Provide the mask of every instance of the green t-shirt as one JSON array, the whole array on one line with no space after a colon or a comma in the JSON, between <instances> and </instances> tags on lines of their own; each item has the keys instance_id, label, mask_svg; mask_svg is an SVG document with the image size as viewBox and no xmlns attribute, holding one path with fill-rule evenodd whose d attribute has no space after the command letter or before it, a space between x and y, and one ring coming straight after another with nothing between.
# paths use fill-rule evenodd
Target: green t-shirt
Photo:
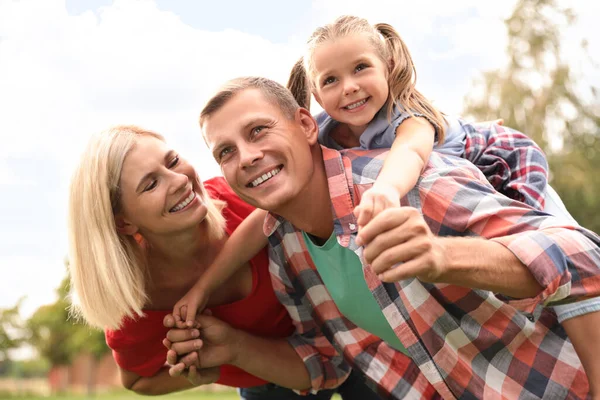
<instances>
[{"instance_id":1,"label":"green t-shirt","mask_svg":"<svg viewBox=\"0 0 600 400\"><path fill-rule=\"evenodd\" d=\"M334 302L343 315L357 326L379 337L392 347L408 355L408 353L387 321L366 283L364 278L361 261L354 252L340 245L334 233L323 246L316 245L305 232L302 233L310 254L317 269Z\"/></svg>"}]
</instances>

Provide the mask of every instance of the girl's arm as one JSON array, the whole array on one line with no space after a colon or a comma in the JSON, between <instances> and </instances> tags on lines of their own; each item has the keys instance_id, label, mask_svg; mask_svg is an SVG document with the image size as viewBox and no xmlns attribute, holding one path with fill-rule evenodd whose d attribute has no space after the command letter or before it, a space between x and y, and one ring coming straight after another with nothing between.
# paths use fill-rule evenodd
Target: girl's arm
<instances>
[{"instance_id":1,"label":"girl's arm","mask_svg":"<svg viewBox=\"0 0 600 400\"><path fill-rule=\"evenodd\" d=\"M592 400L600 399L600 356L600 324L600 311L588 313L564 320L561 323L570 339L573 346L580 359L588 378Z\"/></svg>"},{"instance_id":2,"label":"girl's arm","mask_svg":"<svg viewBox=\"0 0 600 400\"><path fill-rule=\"evenodd\" d=\"M380 212L387 208L399 205L400 199L406 195L416 184L419 177L428 160L434 145L435 129L425 118L417 117L407 118L396 130L396 137L387 156L382 169L373 187L364 193L358 206L355 211L359 227L363 226Z\"/></svg>"},{"instance_id":3,"label":"girl's arm","mask_svg":"<svg viewBox=\"0 0 600 400\"><path fill-rule=\"evenodd\" d=\"M177 326L193 326L196 314L205 307L210 296L216 289L230 278L233 274L268 244L267 239L263 233L263 224L267 211L256 209L241 223L226 242L219 254L208 269L182 299L175 304L173 312Z\"/></svg>"},{"instance_id":4,"label":"girl's arm","mask_svg":"<svg viewBox=\"0 0 600 400\"><path fill-rule=\"evenodd\" d=\"M194 385L187 379L183 376L173 377L169 375L169 367L165 366L159 370L156 374L150 377L144 377L130 371L120 368L121 381L124 387L138 394L145 395L161 395L188 389L200 385L216 382L219 377L219 368L215 368L200 370Z\"/></svg>"}]
</instances>

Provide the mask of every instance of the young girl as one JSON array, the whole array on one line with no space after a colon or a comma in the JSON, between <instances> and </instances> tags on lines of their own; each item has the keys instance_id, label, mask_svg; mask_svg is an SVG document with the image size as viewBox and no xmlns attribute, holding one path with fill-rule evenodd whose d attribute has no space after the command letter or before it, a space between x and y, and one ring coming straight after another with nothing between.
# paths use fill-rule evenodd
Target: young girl
<instances>
[{"instance_id":1,"label":"young girl","mask_svg":"<svg viewBox=\"0 0 600 400\"><path fill-rule=\"evenodd\" d=\"M356 147L371 148L391 148L383 169L372 188L364 193L355 211L359 227L364 226L385 208L399 206L400 199L414 187L434 147L444 153L469 159L481 169L498 191L540 209L545 205L543 195L547 182L547 162L541 150L531 140L521 133L493 124L481 129L457 119L445 118L415 87L416 73L410 54L397 32L388 24L371 25L364 19L347 16L316 30L308 41L308 50L303 63L297 63L292 71L288 85L301 106L308 107L311 93L325 111L317 117L320 129L319 138L323 145L338 149ZM175 305L174 315L180 326L192 326L195 313L205 306L209 296L240 266L268 243L261 231L265 213L257 210L238 229L225 246L215 262L191 290ZM579 314L600 309L600 302L595 301L595 309L588 308ZM579 352L585 366L585 356ZM578 319L592 318L593 314Z\"/></svg>"}]
</instances>

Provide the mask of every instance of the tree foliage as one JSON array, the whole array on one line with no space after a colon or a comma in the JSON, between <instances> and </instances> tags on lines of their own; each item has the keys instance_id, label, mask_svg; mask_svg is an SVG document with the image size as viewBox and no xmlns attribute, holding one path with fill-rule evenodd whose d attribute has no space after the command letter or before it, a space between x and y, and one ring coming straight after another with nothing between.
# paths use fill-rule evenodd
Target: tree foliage
<instances>
[{"instance_id":1,"label":"tree foliage","mask_svg":"<svg viewBox=\"0 0 600 400\"><path fill-rule=\"evenodd\" d=\"M595 172L600 169L600 102L597 89L583 81L577 73L576 65L563 49L563 32L577 20L572 10L560 7L555 0L519 0L511 16L505 21L508 33L507 63L503 68L485 72L465 101L465 115L480 120L503 118L506 125L518 129L533 138L547 153L551 168L551 184L558 191L569 210L580 223L596 232L600 232L600 178ZM585 53L586 41L581 42L581 54Z\"/></svg>"},{"instance_id":2,"label":"tree foliage","mask_svg":"<svg viewBox=\"0 0 600 400\"><path fill-rule=\"evenodd\" d=\"M51 365L68 365L76 355L82 352L88 352L98 359L109 350L108 349L102 332L88 327L69 318L69 302L68 298L69 290L69 280L67 276L57 290L58 300L52 304L40 307L26 323L30 332L30 344L36 348L41 356L49 361Z\"/></svg>"}]
</instances>

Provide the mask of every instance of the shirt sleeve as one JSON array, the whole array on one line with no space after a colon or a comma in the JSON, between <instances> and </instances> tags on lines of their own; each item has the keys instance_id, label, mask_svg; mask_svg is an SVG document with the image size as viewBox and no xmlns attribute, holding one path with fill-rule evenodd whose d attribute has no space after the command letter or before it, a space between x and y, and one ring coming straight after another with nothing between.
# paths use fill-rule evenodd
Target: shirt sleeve
<instances>
[{"instance_id":1,"label":"shirt sleeve","mask_svg":"<svg viewBox=\"0 0 600 400\"><path fill-rule=\"evenodd\" d=\"M105 334L107 345L111 348L114 360L120 368L130 371L143 377L150 377L155 375L165 365L167 349L162 344L162 340L166 335L166 329L149 324L141 323L146 328L144 333L136 327L134 322L126 324L121 330L106 330Z\"/></svg>"},{"instance_id":2,"label":"shirt sleeve","mask_svg":"<svg viewBox=\"0 0 600 400\"><path fill-rule=\"evenodd\" d=\"M506 127L495 124L483 125L462 124L466 133L465 153L464 158L470 161L480 169L495 189L511 198L525 203L539 210L544 210L544 194L548 181L548 163L545 155L539 146L531 139L522 133Z\"/></svg>"},{"instance_id":3,"label":"shirt sleeve","mask_svg":"<svg viewBox=\"0 0 600 400\"><path fill-rule=\"evenodd\" d=\"M296 331L288 340L303 361L310 375L312 390L299 392L302 394L315 393L319 390L335 388L339 386L346 380L350 373L350 368L341 355L323 333L313 318L309 308L305 303L307 299L303 294L295 290L292 275L287 273L288 266L280 246L270 246L269 252L271 277L274 290L279 300L286 308L293 321Z\"/></svg>"},{"instance_id":4,"label":"shirt sleeve","mask_svg":"<svg viewBox=\"0 0 600 400\"><path fill-rule=\"evenodd\" d=\"M431 175L426 172L419 185L419 189L424 217L438 227L438 235L475 235L494 240L509 249L528 269L544 290L535 298L521 299L503 299L519 310L538 316L542 306L561 300L574 301L585 296L596 296L600 294L600 237L589 230L567 224L562 220L536 210L520 202L512 200L494 191L475 168L462 163L461 167L451 166L433 169Z\"/></svg>"}]
</instances>

